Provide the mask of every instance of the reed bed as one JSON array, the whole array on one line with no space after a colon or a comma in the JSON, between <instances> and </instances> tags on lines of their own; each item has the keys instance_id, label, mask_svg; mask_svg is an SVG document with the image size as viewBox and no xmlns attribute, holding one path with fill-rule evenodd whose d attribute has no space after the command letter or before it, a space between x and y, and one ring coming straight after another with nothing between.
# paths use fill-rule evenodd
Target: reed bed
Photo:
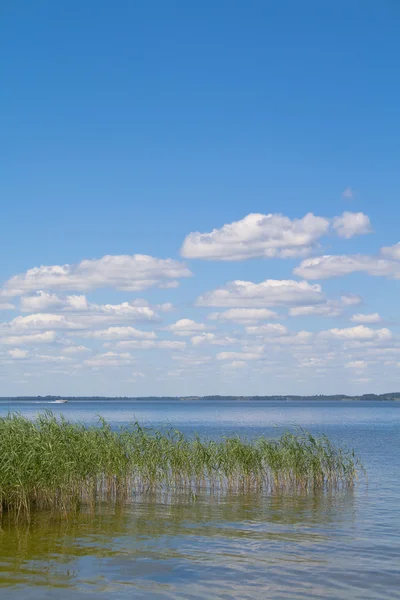
<instances>
[{"instance_id":1,"label":"reed bed","mask_svg":"<svg viewBox=\"0 0 400 600\"><path fill-rule=\"evenodd\" d=\"M68 422L64 417L57 418L49 411L32 421L16 413L0 418L0 511L12 514L17 518L29 518L33 511L44 509L67 515L83 506L94 506L104 501L118 502L132 500L135 494L158 491L186 491L194 496L198 491L221 492L276 491L321 489L352 486L362 466L352 452L336 447L325 436L315 437L303 430L284 433L277 441L261 437L251 442L235 437L216 440L185 437L181 432L171 429L165 431L142 427L138 422L115 430L103 419L93 426Z\"/></svg>"}]
</instances>

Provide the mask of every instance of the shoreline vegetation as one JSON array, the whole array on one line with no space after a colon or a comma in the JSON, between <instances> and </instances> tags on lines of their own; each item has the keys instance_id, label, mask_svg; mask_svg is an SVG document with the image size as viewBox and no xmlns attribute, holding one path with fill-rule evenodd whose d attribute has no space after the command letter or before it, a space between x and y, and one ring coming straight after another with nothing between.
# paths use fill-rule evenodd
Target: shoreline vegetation
<instances>
[{"instance_id":1,"label":"shoreline vegetation","mask_svg":"<svg viewBox=\"0 0 400 600\"><path fill-rule=\"evenodd\" d=\"M0 512L19 520L28 520L35 511L45 511L67 517L82 507L94 507L105 501L114 503L132 501L136 495L148 492L186 492L194 499L197 493L247 492L251 491L304 493L310 491L352 487L363 467L354 452L334 446L326 436L315 437L301 429L285 433L278 439L259 438L251 442L237 437L215 440L187 436L175 429L159 430L140 426L139 422L114 429L100 416L97 426L72 423L47 411L32 421L15 412L0 418Z\"/></svg>"},{"instance_id":2,"label":"shoreline vegetation","mask_svg":"<svg viewBox=\"0 0 400 600\"><path fill-rule=\"evenodd\" d=\"M62 399L78 402L91 401L145 401L149 402L154 401L205 401L275 401L273 402L286 401L400 401L400 392L391 392L393 393L375 394L367 394L351 396L346 394L302 396L298 395L280 395L258 396L224 396L220 395L202 396L175 396L171 397L153 396L132 397L122 396L117 397L95 396L55 396L53 395L39 396L0 397L0 402L50 402Z\"/></svg>"}]
</instances>

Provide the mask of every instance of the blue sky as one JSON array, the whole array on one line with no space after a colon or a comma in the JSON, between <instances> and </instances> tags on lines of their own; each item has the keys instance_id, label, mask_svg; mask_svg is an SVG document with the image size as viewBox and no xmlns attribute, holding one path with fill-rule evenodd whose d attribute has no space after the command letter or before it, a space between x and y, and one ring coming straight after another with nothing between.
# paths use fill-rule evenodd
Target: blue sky
<instances>
[{"instance_id":1,"label":"blue sky","mask_svg":"<svg viewBox=\"0 0 400 600\"><path fill-rule=\"evenodd\" d=\"M399 391L400 355L398 295L400 274L399 193L400 86L398 76L400 6L395 2L350 1L212 2L41 2L2 3L1 16L2 93L0 99L2 119L1 235L0 358L1 395L59 394L146 395L318 393Z\"/></svg>"}]
</instances>

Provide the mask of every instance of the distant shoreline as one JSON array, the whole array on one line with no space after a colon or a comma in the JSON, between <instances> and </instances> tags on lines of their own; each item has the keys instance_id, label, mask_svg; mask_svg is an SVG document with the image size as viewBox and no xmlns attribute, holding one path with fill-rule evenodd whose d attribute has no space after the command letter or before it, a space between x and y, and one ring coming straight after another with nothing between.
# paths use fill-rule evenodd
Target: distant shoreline
<instances>
[{"instance_id":1,"label":"distant shoreline","mask_svg":"<svg viewBox=\"0 0 400 600\"><path fill-rule=\"evenodd\" d=\"M164 397L160 396L136 397L74 396L32 396L0 397L0 403L19 402L25 402L50 403L60 399L64 399L70 402L210 402L214 401L231 402L263 402L267 401L274 402L311 401L400 401L400 392L393 393L377 394L366 394L357 396L351 395L316 395L312 396L286 395L279 396L275 395L267 396L221 396L216 395L210 396L186 396Z\"/></svg>"}]
</instances>

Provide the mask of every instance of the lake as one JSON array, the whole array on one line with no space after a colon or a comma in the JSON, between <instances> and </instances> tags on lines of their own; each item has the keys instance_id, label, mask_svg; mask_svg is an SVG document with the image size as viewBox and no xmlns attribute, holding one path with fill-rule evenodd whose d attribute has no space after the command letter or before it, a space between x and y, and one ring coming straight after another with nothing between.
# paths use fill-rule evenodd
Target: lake
<instances>
[{"instance_id":1,"label":"lake","mask_svg":"<svg viewBox=\"0 0 400 600\"><path fill-rule=\"evenodd\" d=\"M205 402L137 401L71 402L64 405L4 402L0 402L0 415L15 410L30 418L47 408L74 421L94 423L99 413L115 426L136 420L146 425L157 426L173 425L186 433L214 437L236 434L249 438L263 434L275 437L288 428L301 425L314 433L326 433L332 441L355 449L368 472L368 482L361 479L353 489L311 494L259 494L182 497L175 495L137 497L126 506L102 506L93 514L83 512L69 521L54 522L42 515L36 517L28 528L5 524L0 535L0 597L5 600L87 599L92 597L120 599L187 599L212 598L225 599L306 598L335 599L400 599L400 402L329 402L325 401L267 402Z\"/></svg>"}]
</instances>

